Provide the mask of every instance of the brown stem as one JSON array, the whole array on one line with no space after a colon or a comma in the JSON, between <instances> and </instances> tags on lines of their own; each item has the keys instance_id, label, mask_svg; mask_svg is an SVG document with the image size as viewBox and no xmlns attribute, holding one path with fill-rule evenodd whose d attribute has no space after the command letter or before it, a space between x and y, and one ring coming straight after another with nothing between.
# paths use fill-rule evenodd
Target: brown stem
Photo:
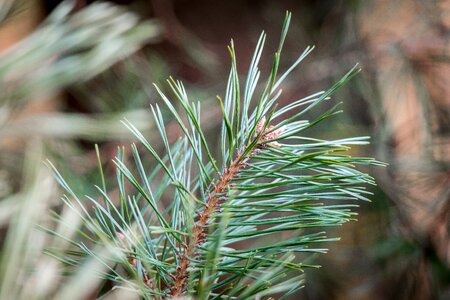
<instances>
[{"instance_id":1,"label":"brown stem","mask_svg":"<svg viewBox=\"0 0 450 300\"><path fill-rule=\"evenodd\" d=\"M171 288L171 294L173 298L183 294L188 280L188 270L190 263L190 257L194 257L199 253L196 253L196 249L204 243L206 239L206 230L205 228L214 214L219 208L224 199L222 196L228 189L231 182L245 165L248 158L254 151L252 151L244 157L239 153L236 158L231 164L229 168L225 168L224 172L219 175L219 180L214 186L213 191L209 193L207 202L204 211L198 213L199 218L198 219L194 226L194 233L190 245L185 245L185 251L181 257L180 256L181 261L177 269L175 277L174 284Z\"/></svg>"},{"instance_id":2,"label":"brown stem","mask_svg":"<svg viewBox=\"0 0 450 300\"><path fill-rule=\"evenodd\" d=\"M273 131L273 125L268 128L264 128L265 122L264 116L257 126L256 134L260 137L255 147L245 154L243 150L238 153L235 160L230 164L229 168L225 168L223 173L219 175L218 183L213 184L213 191L208 194L207 202L204 208L203 212L198 212L198 219L194 226L193 236L189 244L184 245L185 249L184 253L180 255L180 263L177 268L174 278L174 283L171 289L171 297L177 297L184 294L188 278L188 269L190 265L190 258L194 258L198 256L196 249L200 247L206 240L206 227L215 213L219 210L221 204L225 199L223 195L227 192L231 182L247 164L249 157L256 153L259 149L268 147L262 143L276 138L285 130L283 128ZM271 142L270 145L277 147L280 145L276 142ZM260 135L261 131L265 132Z\"/></svg>"}]
</instances>

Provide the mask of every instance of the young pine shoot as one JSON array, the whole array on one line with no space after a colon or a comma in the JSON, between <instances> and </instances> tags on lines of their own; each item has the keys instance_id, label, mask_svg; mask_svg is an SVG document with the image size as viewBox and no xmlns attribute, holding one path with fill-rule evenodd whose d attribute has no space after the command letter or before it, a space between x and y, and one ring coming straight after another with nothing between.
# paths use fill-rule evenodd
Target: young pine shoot
<instances>
[{"instance_id":1,"label":"young pine shoot","mask_svg":"<svg viewBox=\"0 0 450 300\"><path fill-rule=\"evenodd\" d=\"M64 203L77 212L83 224L77 237L67 238L74 248L69 251L47 250L75 271L89 258L99 261L103 267L97 270L98 275L109 281L111 288L102 290L103 295L115 289L131 289L145 299L187 298L202 299L252 299L270 296L281 298L292 294L303 286L303 269L309 266L304 262L308 254L326 252L321 243L337 240L324 235L323 228L340 225L354 218L355 200L367 200L365 185L374 183L372 177L356 169L356 165L380 165L375 159L352 157L346 153L352 145L367 144L367 137L362 137L333 140L323 140L300 135L307 129L337 112L335 107L313 120L305 119L306 113L325 101L359 71L354 67L329 89L294 101L283 107L277 105L283 80L314 49L308 46L288 70L279 75L280 55L288 29L291 15L287 13L278 49L274 56L271 70L266 82L259 84L260 72L258 67L266 37L263 32L259 39L244 83L239 79L234 46L230 44L231 68L224 98L217 97L223 115L218 152L212 146L216 141L207 139L201 123L201 104L191 102L181 82L171 78L167 81L175 97L170 98L156 86L165 108L155 105L150 108L165 151L163 155L127 120L123 122L142 145L131 145L134 166L125 163L125 153L120 149L116 158L118 196L113 196L107 190L100 163L101 184L95 197L79 198L55 169L56 177L68 194L63 197ZM174 145L169 142L164 115L169 115L179 124L182 135ZM143 155L151 158L154 164L146 168Z\"/></svg>"}]
</instances>

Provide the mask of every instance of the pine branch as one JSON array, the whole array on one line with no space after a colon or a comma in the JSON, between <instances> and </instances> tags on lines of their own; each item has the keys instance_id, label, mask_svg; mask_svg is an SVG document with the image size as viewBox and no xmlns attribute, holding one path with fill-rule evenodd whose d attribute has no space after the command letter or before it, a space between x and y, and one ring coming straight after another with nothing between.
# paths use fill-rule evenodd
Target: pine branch
<instances>
[{"instance_id":1,"label":"pine branch","mask_svg":"<svg viewBox=\"0 0 450 300\"><path fill-rule=\"evenodd\" d=\"M134 280L136 288L145 299L192 296L198 299L217 299L221 298L246 299L282 293L289 295L303 286L298 272L310 266L298 261L296 254L322 253L327 250L318 245L337 239L326 237L323 227L340 225L354 218L352 200L368 200L364 185L375 183L370 176L355 169L355 165L381 165L372 158L351 157L344 154L354 145L367 145L367 137L328 141L298 135L305 130L339 112L335 107L312 120L304 119L305 114L325 101L359 71L355 66L329 89L294 101L279 109L276 103L281 94L280 86L289 73L311 52L312 47L308 47L287 71L279 77L280 55L291 19L288 12L283 28L280 42L267 80L262 86L258 85L260 74L257 66L262 54L265 37L264 32L258 41L243 90L238 75L234 45L230 44L231 68L224 100L218 97L222 113L222 126L219 146L222 157L216 160L202 128L200 104L191 102L182 83L171 78L167 80L176 98L172 100L156 87L166 108L152 105L152 115L166 152L162 157L144 136L128 120L123 122L144 148L154 163L149 175L136 145L131 146L136 172L124 160L124 151L120 149L114 162L117 167L118 205L107 194L103 172L100 166L101 181L100 198L88 197L90 210L55 170L58 180L70 195L62 199L69 207L76 209L84 223L79 239L69 239L79 250L66 253L51 252L72 267L78 265L81 257L95 255L83 242L83 238L97 245L115 245L121 255L111 258L110 264L123 266L128 271L123 274L113 267L102 275L118 285L130 284L130 280ZM182 131L182 136L177 143L170 145L166 131L164 113L170 114ZM303 231L306 227L313 231L306 235ZM244 248L235 245L243 242L248 246ZM291 280L285 277L295 273ZM281 233L285 238L278 240ZM178 103L180 111L175 108Z\"/></svg>"},{"instance_id":2,"label":"pine branch","mask_svg":"<svg viewBox=\"0 0 450 300\"><path fill-rule=\"evenodd\" d=\"M247 165L250 157L260 151L259 149L267 147L262 142L275 140L283 130L273 131L266 131L264 134L263 126L264 128L265 118L263 118L258 125L256 141L252 143L253 147L245 155L242 151L237 153L235 160L231 163L229 167L224 169L223 173L219 174L217 183L213 183L213 191L208 194L208 198L202 211L198 211L198 219L194 227L193 237L189 245L185 245L185 252L181 258L181 262L174 279L174 283L171 289L171 296L176 297L182 295L185 291L188 278L188 270L191 259L196 259L199 254L196 249L200 247L205 243L207 235L206 228L211 223L215 213L219 211L222 203L226 200L226 196L230 187L231 183Z\"/></svg>"}]
</instances>

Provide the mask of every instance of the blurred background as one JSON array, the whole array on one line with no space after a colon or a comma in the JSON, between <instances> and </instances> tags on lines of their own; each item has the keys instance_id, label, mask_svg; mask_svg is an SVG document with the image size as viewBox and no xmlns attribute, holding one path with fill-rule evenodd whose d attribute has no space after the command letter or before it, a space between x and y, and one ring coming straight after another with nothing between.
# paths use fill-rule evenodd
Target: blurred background
<instances>
[{"instance_id":1,"label":"blurred background","mask_svg":"<svg viewBox=\"0 0 450 300\"><path fill-rule=\"evenodd\" d=\"M34 231L34 224L53 224L47 213L50 208L58 210L60 192L43 161L49 158L66 175L77 192L88 195L99 179L94 144L99 145L106 176L114 181L114 165L108 162L116 153L118 145L129 144L131 136L120 122L125 116L148 137L156 136L148 105L159 101L152 86L153 82L164 88L168 76L183 80L192 100L202 100L206 131L213 137L219 126L215 121L220 113L216 106L215 96L224 92L230 64L226 45L234 38L240 72L245 75L260 31L265 30L269 36L261 68L267 75L286 11L291 11L293 16L282 59L284 68L289 66L307 45L315 45L317 50L286 80L281 101L289 101L327 88L358 62L362 69L360 74L333 97L343 103L344 112L308 134L326 138L372 135L372 146L352 149L354 155L371 156L388 163L390 167L365 170L375 176L379 185L373 192L372 203L362 203L359 209L359 220L328 232L330 236L342 236L342 241L327 246L332 250L314 260L323 268L307 270L306 287L293 299L450 299L450 0L335 0L282 0L198 1L176 0L122 0L103 2L80 0L58 6L63 1L41 0L0 0L0 232L0 299L13 299L10 291L20 290L21 295L47 295L54 292L56 283L43 282L42 276L28 276L26 270L39 267L44 260L38 250L53 242L44 234ZM168 124L169 137L176 139L176 124Z\"/></svg>"}]
</instances>

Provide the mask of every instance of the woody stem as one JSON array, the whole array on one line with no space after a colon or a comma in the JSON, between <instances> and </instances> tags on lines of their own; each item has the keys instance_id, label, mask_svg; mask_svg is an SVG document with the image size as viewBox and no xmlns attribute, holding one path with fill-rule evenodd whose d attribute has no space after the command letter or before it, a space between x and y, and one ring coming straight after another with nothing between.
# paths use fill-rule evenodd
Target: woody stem
<instances>
[{"instance_id":1,"label":"woody stem","mask_svg":"<svg viewBox=\"0 0 450 300\"><path fill-rule=\"evenodd\" d=\"M225 199L223 195L227 192L231 182L246 164L246 162L250 156L254 153L255 149L248 153L244 158L241 152L239 152L235 160L230 164L229 168L225 168L223 173L219 174L219 178L217 183L213 185L213 190L209 194L203 211L198 213L198 219L194 226L194 230L192 238L189 245L185 245L185 250L180 259L180 263L177 268L176 273L174 276L174 284L171 288L171 296L176 297L184 294L188 278L188 269L190 265L190 259L195 258L198 254L197 250L206 240L206 227L213 217L213 216L219 209L221 204Z\"/></svg>"}]
</instances>

